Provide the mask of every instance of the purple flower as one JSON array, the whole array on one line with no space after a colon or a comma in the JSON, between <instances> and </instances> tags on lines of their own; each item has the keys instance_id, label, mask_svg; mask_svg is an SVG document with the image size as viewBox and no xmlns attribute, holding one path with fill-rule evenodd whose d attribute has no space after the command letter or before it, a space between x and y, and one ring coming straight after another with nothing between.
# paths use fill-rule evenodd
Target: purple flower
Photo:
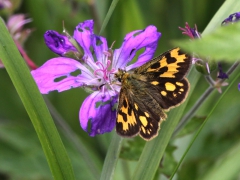
<instances>
[{"instance_id":1,"label":"purple flower","mask_svg":"<svg viewBox=\"0 0 240 180\"><path fill-rule=\"evenodd\" d=\"M60 56L65 56L65 54L72 51L73 52L77 52L77 50L72 44L69 40L67 36L59 34L58 32L52 30L48 30L44 35L45 42L49 49L51 50Z\"/></svg>"},{"instance_id":2,"label":"purple flower","mask_svg":"<svg viewBox=\"0 0 240 180\"><path fill-rule=\"evenodd\" d=\"M201 38L201 36L197 29L197 28L196 24L194 28L191 28L187 22L185 24L185 28L179 27L179 29L183 31L182 34L184 34L188 36L192 39L199 38Z\"/></svg>"},{"instance_id":3,"label":"purple flower","mask_svg":"<svg viewBox=\"0 0 240 180\"><path fill-rule=\"evenodd\" d=\"M17 47L23 58L24 58L30 69L36 69L37 67L33 61L29 58L23 47L23 45L26 40L32 31L32 29L26 28L24 28L24 25L29 23L33 20L30 18L26 18L26 15L24 14L16 14L9 16L7 21L6 24L10 34L12 37ZM4 68L4 66L0 59L0 68ZM0 1L1 3L1 0Z\"/></svg>"},{"instance_id":4,"label":"purple flower","mask_svg":"<svg viewBox=\"0 0 240 180\"><path fill-rule=\"evenodd\" d=\"M10 33L15 41L17 41L22 44L23 44L28 37L32 31L31 29L27 28L28 29L23 28L25 24L27 24L31 22L33 20L30 18L26 18L26 15L24 14L15 14L11 16L10 16L7 22L7 26L9 30Z\"/></svg>"},{"instance_id":5,"label":"purple flower","mask_svg":"<svg viewBox=\"0 0 240 180\"><path fill-rule=\"evenodd\" d=\"M8 9L12 8L12 2L9 0L0 0L0 10L4 9Z\"/></svg>"},{"instance_id":6,"label":"purple flower","mask_svg":"<svg viewBox=\"0 0 240 180\"><path fill-rule=\"evenodd\" d=\"M77 49L74 49L71 45L70 41L59 34L54 32L54 38L50 35L50 40L46 41L48 47L52 46L51 50L60 55L62 55L70 49L74 51L81 49L84 52L78 52L81 56L76 55L73 59L65 56L51 59L37 69L31 72L39 88L41 93L46 94L50 91L56 90L59 92L78 87L82 87L91 91L92 92L83 102L79 113L80 123L83 129L88 132L90 136L94 136L97 134L101 134L112 131L115 126L116 116L116 110L115 106L118 100L118 95L121 88L114 77L114 73L118 71L119 68L129 70L140 66L148 61L152 58L157 47L157 42L161 35L157 30L155 26L149 26L143 30L138 30L130 33L125 36L122 46L118 49L113 50L109 48L106 39L93 33L94 20L87 20L77 25L72 38L78 43L73 46ZM135 57L137 51L143 48L145 49L143 53L139 55L136 62L130 65L127 64ZM58 43L54 39L64 39L64 43Z\"/></svg>"},{"instance_id":7,"label":"purple flower","mask_svg":"<svg viewBox=\"0 0 240 180\"><path fill-rule=\"evenodd\" d=\"M228 79L228 75L224 72L223 72L221 63L219 61L218 66L218 71L219 69L218 76L217 77L221 79Z\"/></svg>"},{"instance_id":8,"label":"purple flower","mask_svg":"<svg viewBox=\"0 0 240 180\"><path fill-rule=\"evenodd\" d=\"M227 24L236 22L240 20L240 12L237 12L232 14L222 22L222 25L227 25Z\"/></svg>"}]
</instances>

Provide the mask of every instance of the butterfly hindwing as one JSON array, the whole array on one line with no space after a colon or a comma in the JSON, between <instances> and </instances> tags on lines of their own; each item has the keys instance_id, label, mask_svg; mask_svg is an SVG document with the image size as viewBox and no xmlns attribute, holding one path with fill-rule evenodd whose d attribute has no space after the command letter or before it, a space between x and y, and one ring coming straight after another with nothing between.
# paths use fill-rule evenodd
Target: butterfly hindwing
<instances>
[{"instance_id":1,"label":"butterfly hindwing","mask_svg":"<svg viewBox=\"0 0 240 180\"><path fill-rule=\"evenodd\" d=\"M155 95L155 96L159 103L162 108L162 109L167 110L181 104L185 99L186 95L187 96L189 88L189 84L187 79L185 78L183 78L183 79L175 81L167 81L163 80L162 82L156 83L159 81L154 80L150 81L149 87L150 86L152 87L150 88L149 89L150 93L152 93L152 94L157 92L160 95Z\"/></svg>"},{"instance_id":2,"label":"butterfly hindwing","mask_svg":"<svg viewBox=\"0 0 240 180\"><path fill-rule=\"evenodd\" d=\"M134 78L130 76L132 81L128 81L128 88L122 87L120 94L117 119L116 129L119 135L131 137L137 135L139 132L142 139L149 140L157 135L159 130L160 124L166 117L166 115L163 111L159 103L155 98L156 93L159 97L159 92L151 93L149 90L149 82L144 82L138 79ZM139 87L137 88L129 88L131 87ZM145 89L145 91L142 90Z\"/></svg>"},{"instance_id":3,"label":"butterfly hindwing","mask_svg":"<svg viewBox=\"0 0 240 180\"><path fill-rule=\"evenodd\" d=\"M120 92L119 100L117 117L116 126L116 130L118 133L119 134L123 136L132 137L138 134L139 132L139 124L138 120L137 120L133 110L133 105L130 98L128 96L128 90L123 88L122 88Z\"/></svg>"}]
</instances>

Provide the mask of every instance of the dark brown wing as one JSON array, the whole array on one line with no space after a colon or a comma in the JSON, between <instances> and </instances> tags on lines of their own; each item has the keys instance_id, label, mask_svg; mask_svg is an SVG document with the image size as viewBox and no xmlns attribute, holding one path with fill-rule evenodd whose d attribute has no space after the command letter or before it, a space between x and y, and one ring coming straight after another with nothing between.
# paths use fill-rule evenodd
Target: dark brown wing
<instances>
[{"instance_id":1,"label":"dark brown wing","mask_svg":"<svg viewBox=\"0 0 240 180\"><path fill-rule=\"evenodd\" d=\"M171 50L170 50L155 58L147 63L136 69L134 71L135 74L142 74L148 76L146 77L151 77L155 79L160 78L161 80L166 79L166 80L173 79L179 80L183 78L184 78L190 67L192 63L190 56L180 51L180 48L175 48Z\"/></svg>"}]
</instances>

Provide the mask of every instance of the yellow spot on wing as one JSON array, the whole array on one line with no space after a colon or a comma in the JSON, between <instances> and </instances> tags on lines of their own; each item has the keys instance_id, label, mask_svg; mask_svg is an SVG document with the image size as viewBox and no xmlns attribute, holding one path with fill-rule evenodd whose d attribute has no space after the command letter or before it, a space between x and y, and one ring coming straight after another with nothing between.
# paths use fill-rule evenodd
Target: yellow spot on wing
<instances>
[{"instance_id":1,"label":"yellow spot on wing","mask_svg":"<svg viewBox=\"0 0 240 180\"><path fill-rule=\"evenodd\" d=\"M160 83L157 81L152 81L151 84L154 85L158 85Z\"/></svg>"},{"instance_id":2,"label":"yellow spot on wing","mask_svg":"<svg viewBox=\"0 0 240 180\"><path fill-rule=\"evenodd\" d=\"M182 88L178 89L182 92L184 92L184 89Z\"/></svg>"},{"instance_id":3,"label":"yellow spot on wing","mask_svg":"<svg viewBox=\"0 0 240 180\"><path fill-rule=\"evenodd\" d=\"M139 119L144 127L146 127L148 123L148 122L145 116L139 116Z\"/></svg>"},{"instance_id":4,"label":"yellow spot on wing","mask_svg":"<svg viewBox=\"0 0 240 180\"><path fill-rule=\"evenodd\" d=\"M130 126L129 128L130 124L132 126L136 126L137 123L133 110L132 110L130 115L128 115L128 101L125 102L127 102L127 106L125 109L124 105L121 109L121 111L125 114L126 114L127 119L125 122L122 115L120 114L117 115L117 121L118 123L122 123L123 130L125 131L129 130Z\"/></svg>"},{"instance_id":5,"label":"yellow spot on wing","mask_svg":"<svg viewBox=\"0 0 240 180\"><path fill-rule=\"evenodd\" d=\"M167 92L165 91L161 91L161 94L164 96L168 95L167 94Z\"/></svg>"},{"instance_id":6,"label":"yellow spot on wing","mask_svg":"<svg viewBox=\"0 0 240 180\"><path fill-rule=\"evenodd\" d=\"M144 113L146 117L150 117L148 113L146 112L144 112Z\"/></svg>"},{"instance_id":7,"label":"yellow spot on wing","mask_svg":"<svg viewBox=\"0 0 240 180\"><path fill-rule=\"evenodd\" d=\"M128 129L128 123L127 125L123 119L122 115L118 114L117 118L117 122L122 123L123 129L124 131Z\"/></svg>"},{"instance_id":8,"label":"yellow spot on wing","mask_svg":"<svg viewBox=\"0 0 240 180\"><path fill-rule=\"evenodd\" d=\"M135 102L134 105L134 106L136 110L138 110L138 106Z\"/></svg>"},{"instance_id":9,"label":"yellow spot on wing","mask_svg":"<svg viewBox=\"0 0 240 180\"><path fill-rule=\"evenodd\" d=\"M176 82L177 85L180 86L184 86L184 84L180 82Z\"/></svg>"},{"instance_id":10,"label":"yellow spot on wing","mask_svg":"<svg viewBox=\"0 0 240 180\"><path fill-rule=\"evenodd\" d=\"M169 82L167 82L166 84L165 82L165 87L167 91L174 91L176 88L177 87L173 84Z\"/></svg>"},{"instance_id":11,"label":"yellow spot on wing","mask_svg":"<svg viewBox=\"0 0 240 180\"><path fill-rule=\"evenodd\" d=\"M161 59L160 64L161 62L161 67L167 66L168 65L166 57L164 56L165 57Z\"/></svg>"},{"instance_id":12,"label":"yellow spot on wing","mask_svg":"<svg viewBox=\"0 0 240 180\"><path fill-rule=\"evenodd\" d=\"M164 72L164 73L159 76L161 77L174 78L175 78L175 76L173 72Z\"/></svg>"},{"instance_id":13,"label":"yellow spot on wing","mask_svg":"<svg viewBox=\"0 0 240 180\"><path fill-rule=\"evenodd\" d=\"M146 131L144 127L142 125L141 128L144 134L146 133Z\"/></svg>"},{"instance_id":14,"label":"yellow spot on wing","mask_svg":"<svg viewBox=\"0 0 240 180\"><path fill-rule=\"evenodd\" d=\"M180 48L175 48L177 49L173 49L170 53L172 58L173 57L177 59L177 63L182 62L184 62L186 58L186 55L185 54L179 55L179 52Z\"/></svg>"}]
</instances>

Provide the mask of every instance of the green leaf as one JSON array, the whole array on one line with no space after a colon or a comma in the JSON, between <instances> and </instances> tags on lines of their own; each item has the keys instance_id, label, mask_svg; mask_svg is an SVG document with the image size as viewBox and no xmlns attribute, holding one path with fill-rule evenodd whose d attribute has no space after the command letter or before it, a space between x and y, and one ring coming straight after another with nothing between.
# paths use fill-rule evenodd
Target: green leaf
<instances>
[{"instance_id":1,"label":"green leaf","mask_svg":"<svg viewBox=\"0 0 240 180\"><path fill-rule=\"evenodd\" d=\"M200 39L195 39L191 41L187 40L186 40L175 42L175 45L179 46L185 50L186 51L190 53L194 52L195 55L200 56L203 58L208 58L218 60L222 60L235 61L240 58L240 23L235 23L235 24L222 27L219 28L215 31L205 36Z\"/></svg>"},{"instance_id":2,"label":"green leaf","mask_svg":"<svg viewBox=\"0 0 240 180\"><path fill-rule=\"evenodd\" d=\"M120 137L117 133L114 133L110 144L108 149L107 154L105 158L104 165L102 170L102 174L101 175L100 180L109 180L113 178L114 171L117 164L117 162L119 155L122 142L122 139L124 138Z\"/></svg>"},{"instance_id":3,"label":"green leaf","mask_svg":"<svg viewBox=\"0 0 240 180\"><path fill-rule=\"evenodd\" d=\"M2 173L6 174L9 179L33 179L31 180L44 179L42 180L52 179L52 176L47 164L47 162L35 132L32 127L29 127L29 125L17 122L13 123L8 120L7 123L1 123L0 128L0 145L1 143L0 150L1 154L0 155L0 168Z\"/></svg>"},{"instance_id":4,"label":"green leaf","mask_svg":"<svg viewBox=\"0 0 240 180\"><path fill-rule=\"evenodd\" d=\"M121 150L120 154L120 158L121 158L125 160L136 161L138 160L140 156L144 146L146 142L147 141L145 141L141 138L138 136L132 139L128 139L124 140Z\"/></svg>"},{"instance_id":5,"label":"green leaf","mask_svg":"<svg viewBox=\"0 0 240 180\"><path fill-rule=\"evenodd\" d=\"M74 179L73 170L69 158L56 128L50 114L38 89L32 77L26 64L22 58L11 37L9 34L4 22L0 19L0 30L1 34L0 39L0 57L21 99L32 122L42 146L43 150L45 154L54 178L59 180L64 179Z\"/></svg>"},{"instance_id":6,"label":"green leaf","mask_svg":"<svg viewBox=\"0 0 240 180\"><path fill-rule=\"evenodd\" d=\"M1 173L4 174L11 179L23 179L40 180L38 179L47 180L51 180L52 176L46 160L46 159L35 131L32 125L27 123L23 123L21 119L16 121L8 119L5 123L0 123L0 153L0 165ZM68 153L73 165L76 179L89 179L87 180L97 179L100 173L96 174L96 175L92 173L96 173L91 167L87 165L84 155L80 156L79 152L72 145L72 141L63 137L63 141L66 146ZM93 154L85 155L89 158L89 155L95 155ZM78 170L81 169L81 171Z\"/></svg>"},{"instance_id":7,"label":"green leaf","mask_svg":"<svg viewBox=\"0 0 240 180\"><path fill-rule=\"evenodd\" d=\"M209 171L206 172L204 177L201 177L201 180L217 179L218 180L235 179L239 179L236 177L238 177L240 170L240 143L237 143L237 144L227 151L225 154L218 158L218 160L213 164L209 170Z\"/></svg>"},{"instance_id":8,"label":"green leaf","mask_svg":"<svg viewBox=\"0 0 240 180\"><path fill-rule=\"evenodd\" d=\"M170 144L167 147L165 152L166 152L162 161L160 165L159 172L160 173L164 174L165 176L170 177L172 172L177 164L177 162L175 158L173 152L174 154L174 152L177 148L177 147Z\"/></svg>"},{"instance_id":9,"label":"green leaf","mask_svg":"<svg viewBox=\"0 0 240 180\"><path fill-rule=\"evenodd\" d=\"M198 117L196 116L192 118L191 121L189 121L181 131L177 134L177 138L187 135L196 131L201 124L202 124L206 117Z\"/></svg>"}]
</instances>

